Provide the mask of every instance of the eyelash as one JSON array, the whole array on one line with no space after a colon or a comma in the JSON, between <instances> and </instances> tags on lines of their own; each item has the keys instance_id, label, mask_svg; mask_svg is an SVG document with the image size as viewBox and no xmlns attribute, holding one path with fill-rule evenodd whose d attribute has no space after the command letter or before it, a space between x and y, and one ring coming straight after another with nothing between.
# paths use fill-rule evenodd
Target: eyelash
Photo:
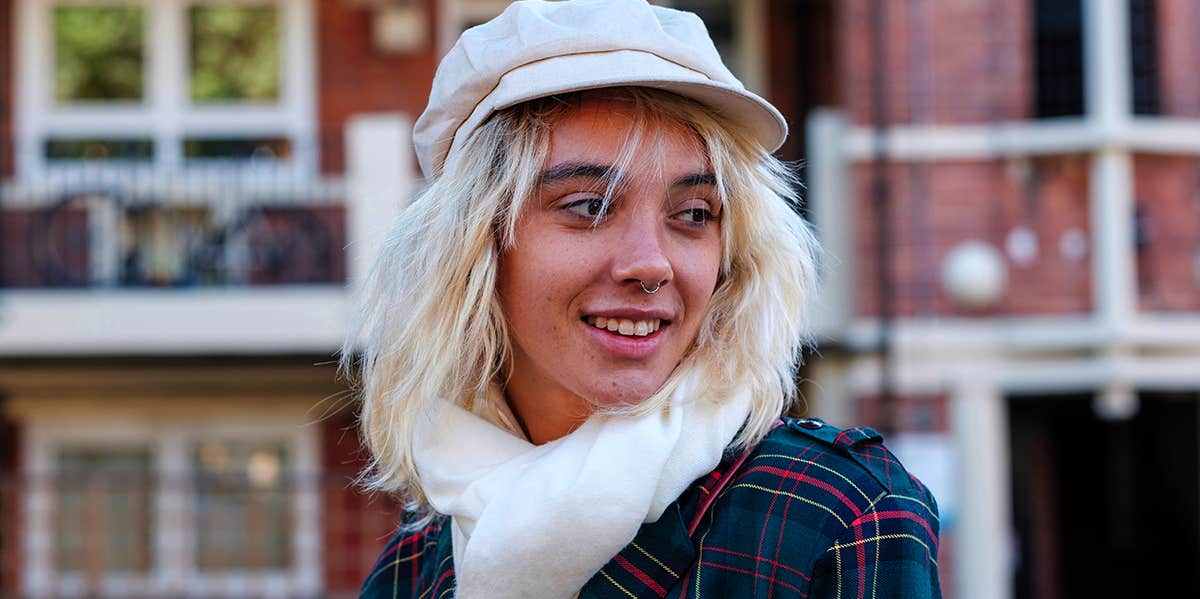
<instances>
[{"instance_id":1,"label":"eyelash","mask_svg":"<svg viewBox=\"0 0 1200 599\"><path fill-rule=\"evenodd\" d=\"M607 217L607 209L611 206L605 206L604 198L596 197L589 197L569 202L561 208L579 217L595 221L600 221ZM687 226L700 228L718 220L720 218L706 207L693 207L676 212L672 216ZM695 216L700 216L700 220L694 220Z\"/></svg>"},{"instance_id":2,"label":"eyelash","mask_svg":"<svg viewBox=\"0 0 1200 599\"><path fill-rule=\"evenodd\" d=\"M684 223L690 226L702 227L717 220L717 216L707 208L699 207L694 207L677 212L675 216L684 215L682 219ZM698 215L702 218L698 221L690 219Z\"/></svg>"},{"instance_id":3,"label":"eyelash","mask_svg":"<svg viewBox=\"0 0 1200 599\"><path fill-rule=\"evenodd\" d=\"M578 216L592 220L603 219L606 213L600 213L607 208L604 204L604 199L599 197L590 197L570 202L562 207L563 209ZM594 207L596 211L595 215L591 212ZM576 209L581 208L585 208L583 212Z\"/></svg>"}]
</instances>

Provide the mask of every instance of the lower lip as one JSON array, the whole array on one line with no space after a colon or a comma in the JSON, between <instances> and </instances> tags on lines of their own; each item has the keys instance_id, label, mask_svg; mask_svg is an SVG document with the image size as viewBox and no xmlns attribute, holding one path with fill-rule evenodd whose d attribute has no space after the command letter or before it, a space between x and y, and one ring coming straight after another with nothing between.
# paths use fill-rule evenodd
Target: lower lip
<instances>
[{"instance_id":1,"label":"lower lip","mask_svg":"<svg viewBox=\"0 0 1200 599\"><path fill-rule=\"evenodd\" d=\"M635 359L641 359L650 356L657 348L662 340L664 331L668 325L663 325L656 331L645 336L624 336L606 329L601 329L587 323L581 323L589 329L593 337L603 347L610 352L622 358Z\"/></svg>"}]
</instances>

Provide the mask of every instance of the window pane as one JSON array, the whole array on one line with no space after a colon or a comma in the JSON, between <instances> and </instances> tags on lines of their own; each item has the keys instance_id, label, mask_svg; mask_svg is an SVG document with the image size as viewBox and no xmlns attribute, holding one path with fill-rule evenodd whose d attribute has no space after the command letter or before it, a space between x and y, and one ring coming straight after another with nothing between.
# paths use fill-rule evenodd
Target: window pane
<instances>
[{"instance_id":1,"label":"window pane","mask_svg":"<svg viewBox=\"0 0 1200 599\"><path fill-rule=\"evenodd\" d=\"M57 6L54 11L55 97L58 102L89 101L137 100L143 97L143 57L144 41L142 8L137 6L77 6Z\"/></svg>"},{"instance_id":2,"label":"window pane","mask_svg":"<svg viewBox=\"0 0 1200 599\"><path fill-rule=\"evenodd\" d=\"M1082 115L1084 111L1084 86L1082 20L1082 0L1034 0L1035 66L1036 99L1035 116L1039 118Z\"/></svg>"},{"instance_id":3,"label":"window pane","mask_svg":"<svg viewBox=\"0 0 1200 599\"><path fill-rule=\"evenodd\" d=\"M72 448L59 451L55 520L55 569L60 572L148 572L150 563L151 493L151 456L148 449L123 449Z\"/></svg>"},{"instance_id":4,"label":"window pane","mask_svg":"<svg viewBox=\"0 0 1200 599\"><path fill-rule=\"evenodd\" d=\"M188 138L184 140L183 152L186 159L191 160L281 160L289 158L291 154L291 145L288 139L279 137L261 138Z\"/></svg>"},{"instance_id":5,"label":"window pane","mask_svg":"<svg viewBox=\"0 0 1200 599\"><path fill-rule=\"evenodd\" d=\"M196 494L195 504L196 522L196 566L203 570L240 569L279 569L290 565L292 505L287 483L288 453L284 444L279 442L224 442L215 440L194 444L192 454Z\"/></svg>"},{"instance_id":6,"label":"window pane","mask_svg":"<svg viewBox=\"0 0 1200 599\"><path fill-rule=\"evenodd\" d=\"M1131 81L1133 88L1133 107L1135 114L1152 115L1159 113L1159 87L1157 67L1157 14L1155 0L1129 0L1130 51Z\"/></svg>"},{"instance_id":7,"label":"window pane","mask_svg":"<svg viewBox=\"0 0 1200 599\"><path fill-rule=\"evenodd\" d=\"M268 6L224 5L193 6L189 11L191 99L198 102L245 101L276 101L279 97L280 77L278 9Z\"/></svg>"},{"instance_id":8,"label":"window pane","mask_svg":"<svg viewBox=\"0 0 1200 599\"><path fill-rule=\"evenodd\" d=\"M146 138L132 139L74 138L52 138L45 141L44 155L47 160L56 161L72 160L148 162L153 159L153 140Z\"/></svg>"}]
</instances>

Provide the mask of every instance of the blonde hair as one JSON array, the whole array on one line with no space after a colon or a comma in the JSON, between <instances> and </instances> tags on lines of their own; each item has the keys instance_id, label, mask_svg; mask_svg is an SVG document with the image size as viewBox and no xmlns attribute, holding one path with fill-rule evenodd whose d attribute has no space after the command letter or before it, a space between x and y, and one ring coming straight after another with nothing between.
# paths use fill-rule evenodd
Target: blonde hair
<instances>
[{"instance_id":1,"label":"blonde hair","mask_svg":"<svg viewBox=\"0 0 1200 599\"><path fill-rule=\"evenodd\" d=\"M405 493L417 508L427 508L411 453L415 425L433 401L449 400L521 436L520 428L506 416L500 378L510 352L506 322L496 290L497 260L511 240L523 206L534 190L548 151L550 133L558 117L578 104L585 93L632 103L635 133L627 139L617 169L626 168L643 137L672 122L691 130L706 150L721 198L722 262L718 282L696 342L659 391L630 411L643 412L660 409L686 373L700 373L708 400L718 401L739 389L748 389L754 398L751 415L733 443L740 446L757 442L797 397L795 369L804 343L809 300L817 281L815 240L798 212L798 185L786 167L746 135L697 102L665 91L627 87L542 98L499 111L469 136L455 172L439 174L398 218L363 286L361 312L342 350L342 372L357 371L363 438L373 457L363 477L370 488Z\"/></svg>"}]
</instances>

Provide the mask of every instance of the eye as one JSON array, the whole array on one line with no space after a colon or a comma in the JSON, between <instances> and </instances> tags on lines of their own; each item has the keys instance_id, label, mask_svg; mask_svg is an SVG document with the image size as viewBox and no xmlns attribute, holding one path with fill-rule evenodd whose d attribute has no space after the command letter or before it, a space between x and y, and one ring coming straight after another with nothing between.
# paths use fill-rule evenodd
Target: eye
<instances>
[{"instance_id":1,"label":"eye","mask_svg":"<svg viewBox=\"0 0 1200 599\"><path fill-rule=\"evenodd\" d=\"M600 197L589 197L570 202L562 208L579 216L591 219L596 219L604 216L606 211L604 199Z\"/></svg>"},{"instance_id":2,"label":"eye","mask_svg":"<svg viewBox=\"0 0 1200 599\"><path fill-rule=\"evenodd\" d=\"M710 222L717 220L717 216L706 206L692 206L676 212L673 217L689 225L698 226L703 226Z\"/></svg>"}]
</instances>

